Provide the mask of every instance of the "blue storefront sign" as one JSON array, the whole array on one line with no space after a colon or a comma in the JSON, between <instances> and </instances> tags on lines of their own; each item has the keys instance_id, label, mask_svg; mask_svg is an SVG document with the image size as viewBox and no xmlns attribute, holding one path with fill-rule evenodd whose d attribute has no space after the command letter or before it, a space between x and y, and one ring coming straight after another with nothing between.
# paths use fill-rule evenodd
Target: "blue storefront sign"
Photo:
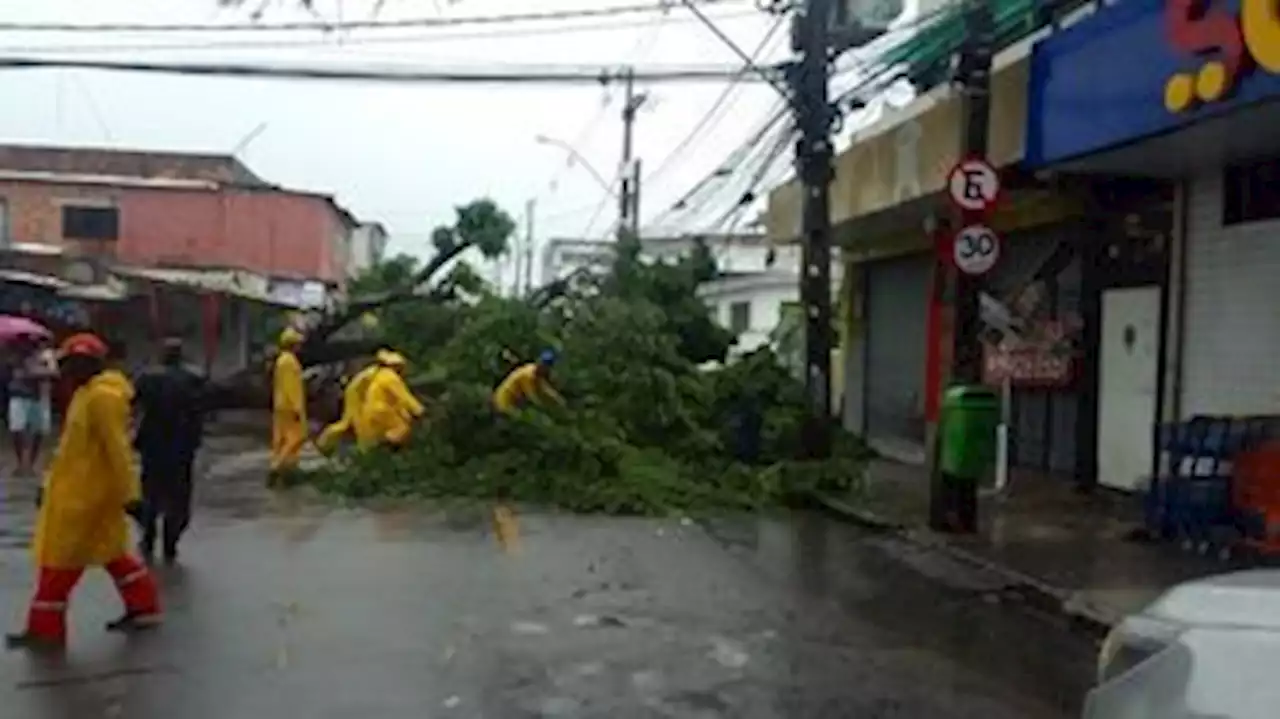
<instances>
[{"instance_id":1,"label":"blue storefront sign","mask_svg":"<svg viewBox=\"0 0 1280 719\"><path fill-rule=\"evenodd\" d=\"M1031 55L1025 162L1034 168L1055 164L1165 133L1260 102L1280 98L1280 17L1273 0L1237 0L1210 4L1197 0L1122 0L1039 42Z\"/></svg>"}]
</instances>

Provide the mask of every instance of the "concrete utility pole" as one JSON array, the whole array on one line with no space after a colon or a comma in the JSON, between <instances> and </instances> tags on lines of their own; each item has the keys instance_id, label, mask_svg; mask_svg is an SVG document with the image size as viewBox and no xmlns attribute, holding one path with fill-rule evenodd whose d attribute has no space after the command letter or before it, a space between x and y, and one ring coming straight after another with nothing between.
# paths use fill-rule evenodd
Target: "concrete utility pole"
<instances>
[{"instance_id":1,"label":"concrete utility pole","mask_svg":"<svg viewBox=\"0 0 1280 719\"><path fill-rule=\"evenodd\" d=\"M640 234L640 212L641 190L641 162L640 158L635 158L632 163L631 194L631 204L629 217L630 223L630 230L633 237L639 238Z\"/></svg>"},{"instance_id":2,"label":"concrete utility pole","mask_svg":"<svg viewBox=\"0 0 1280 719\"><path fill-rule=\"evenodd\" d=\"M526 229L525 246L523 251L524 259L523 275L524 279L524 294L532 292L532 272L536 199L529 199L526 204Z\"/></svg>"},{"instance_id":3,"label":"concrete utility pole","mask_svg":"<svg viewBox=\"0 0 1280 719\"><path fill-rule=\"evenodd\" d=\"M633 163L633 142L634 124L637 112L647 99L647 95L643 93L636 94L634 84L634 69L628 68L624 74L624 101L622 109L623 131L623 140L621 164L621 191L619 195L619 238L629 232L638 237L638 206L639 176L638 163Z\"/></svg>"},{"instance_id":4,"label":"concrete utility pole","mask_svg":"<svg viewBox=\"0 0 1280 719\"><path fill-rule=\"evenodd\" d=\"M989 0L965 0L965 37L959 56L954 80L960 87L962 107L961 145L963 157L986 159L988 154L990 106L990 77L994 45L992 13ZM952 279L953 297L952 348L950 378L952 383L975 384L982 380L982 364L980 343L981 321L979 303L984 284L981 276L968 275L951 267L947 273ZM933 450L931 460L930 527L938 530L949 529L948 513L954 508L948 506L943 476L938 465L937 452ZM956 229L981 220L981 216L961 213Z\"/></svg>"},{"instance_id":5,"label":"concrete utility pole","mask_svg":"<svg viewBox=\"0 0 1280 719\"><path fill-rule=\"evenodd\" d=\"M802 257L801 300L806 312L804 341L806 362L805 385L811 407L803 434L803 447L807 459L827 458L831 451L830 365L832 329L831 268L831 229L829 211L829 187L832 177L832 153L830 135L835 116L828 92L830 44L829 25L834 9L833 0L806 0L794 19L793 49L800 54L799 60L788 67L788 79L792 92L792 105L800 135L795 148L798 173L802 186Z\"/></svg>"}]
</instances>

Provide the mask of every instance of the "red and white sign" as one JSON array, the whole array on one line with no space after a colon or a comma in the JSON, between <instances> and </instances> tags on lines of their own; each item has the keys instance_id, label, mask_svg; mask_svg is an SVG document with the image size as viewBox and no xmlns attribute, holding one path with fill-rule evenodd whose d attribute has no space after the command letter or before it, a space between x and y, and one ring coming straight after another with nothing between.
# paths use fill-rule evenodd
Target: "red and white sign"
<instances>
[{"instance_id":1,"label":"red and white sign","mask_svg":"<svg viewBox=\"0 0 1280 719\"><path fill-rule=\"evenodd\" d=\"M958 208L967 212L980 213L986 212L995 206L1000 196L1001 184L998 171L989 163L980 159L967 159L954 166L948 174L948 193L951 200Z\"/></svg>"},{"instance_id":2,"label":"red and white sign","mask_svg":"<svg viewBox=\"0 0 1280 719\"><path fill-rule=\"evenodd\" d=\"M1070 385L1074 381L1076 365L1073 356L1056 354L1035 346L996 347L983 345L983 381L990 385L1001 385L1006 379L1018 386L1063 387Z\"/></svg>"},{"instance_id":3,"label":"red and white sign","mask_svg":"<svg viewBox=\"0 0 1280 719\"><path fill-rule=\"evenodd\" d=\"M965 274L975 276L984 274L992 269L999 260L1001 249L1000 237L990 228L980 224L965 226L957 232L952 243L952 260L957 269Z\"/></svg>"}]
</instances>

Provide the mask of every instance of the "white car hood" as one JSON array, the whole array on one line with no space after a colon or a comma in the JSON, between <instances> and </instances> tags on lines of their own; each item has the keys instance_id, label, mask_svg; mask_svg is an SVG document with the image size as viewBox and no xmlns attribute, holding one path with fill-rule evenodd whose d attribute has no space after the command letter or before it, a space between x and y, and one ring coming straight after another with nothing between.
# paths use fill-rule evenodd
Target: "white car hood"
<instances>
[{"instance_id":1,"label":"white car hood","mask_svg":"<svg viewBox=\"0 0 1280 719\"><path fill-rule=\"evenodd\" d=\"M1280 682L1275 681L1276 667L1280 665L1280 633L1250 629L1191 629L1161 653L1117 678L1091 691L1086 700L1083 719L1275 719L1280 702Z\"/></svg>"},{"instance_id":2,"label":"white car hood","mask_svg":"<svg viewBox=\"0 0 1280 719\"><path fill-rule=\"evenodd\" d=\"M1145 609L1141 614L1191 627L1236 627L1280 631L1280 570L1254 569L1213 576L1180 584L1167 592Z\"/></svg>"}]
</instances>

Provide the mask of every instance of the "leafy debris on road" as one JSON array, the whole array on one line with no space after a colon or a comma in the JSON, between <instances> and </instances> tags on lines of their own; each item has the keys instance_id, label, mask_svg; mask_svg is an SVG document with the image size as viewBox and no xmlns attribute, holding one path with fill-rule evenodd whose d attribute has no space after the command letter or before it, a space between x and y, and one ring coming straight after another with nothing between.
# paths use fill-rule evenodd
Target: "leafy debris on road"
<instances>
[{"instance_id":1,"label":"leafy debris on road","mask_svg":"<svg viewBox=\"0 0 1280 719\"><path fill-rule=\"evenodd\" d=\"M375 451L354 454L310 473L310 481L324 492L357 499L374 497L491 499L504 496L512 501L556 506L574 511L679 516L717 510L755 509L787 503L820 490L846 495L861 483L868 450L859 439L837 429L835 458L819 462L799 461L805 406L804 388L781 357L766 348L724 365L733 336L714 322L696 289L718 273L705 246L673 264L641 262L637 243L621 242L610 270L549 286L528 299L503 298L484 290L439 294L386 309L378 323L385 340L411 357L416 370L410 380L430 409L408 446L397 452ZM553 379L568 404L529 409L510 419L496 417L489 402L495 384L514 367L511 357L529 361L545 347L556 347L560 357ZM395 278L414 274L411 260L400 258L392 273ZM386 290L376 270L357 291Z\"/></svg>"}]
</instances>

